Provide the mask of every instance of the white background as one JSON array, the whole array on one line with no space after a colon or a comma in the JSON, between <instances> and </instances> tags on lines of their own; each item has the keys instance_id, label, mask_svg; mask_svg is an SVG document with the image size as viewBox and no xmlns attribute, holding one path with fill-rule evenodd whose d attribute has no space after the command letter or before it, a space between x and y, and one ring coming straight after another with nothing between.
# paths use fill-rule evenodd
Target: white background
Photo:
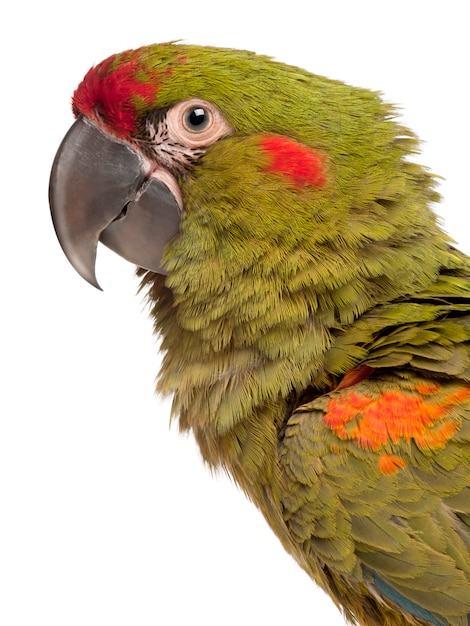
<instances>
[{"instance_id":1,"label":"white background","mask_svg":"<svg viewBox=\"0 0 470 626\"><path fill-rule=\"evenodd\" d=\"M213 477L203 466L191 437L182 437L168 426L169 405L152 393L160 358L130 265L101 248L97 275L105 291L99 293L79 278L63 256L50 221L47 196L49 171L56 149L72 121L69 97L89 67L112 53L149 43L180 39L193 43L250 49L356 85L384 91L387 99L402 105L406 122L426 141L421 161L446 178L441 187L446 201L439 206L449 232L470 252L470 238L467 227L469 162L468 9L464 1L396 0L392 2L291 0L287 2L162 1L61 3L14 3L2 15L1 98L1 272L0 511L0 623L5 626L46 624L52 626L261 625L341 625L344 621L328 599L286 555L258 512L224 476Z\"/></svg>"}]
</instances>

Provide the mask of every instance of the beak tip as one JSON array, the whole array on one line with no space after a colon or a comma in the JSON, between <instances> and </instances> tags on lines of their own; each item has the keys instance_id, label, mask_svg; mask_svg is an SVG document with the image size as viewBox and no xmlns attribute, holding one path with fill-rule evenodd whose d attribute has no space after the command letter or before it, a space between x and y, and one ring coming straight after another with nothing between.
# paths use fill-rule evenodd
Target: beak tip
<instances>
[{"instance_id":1,"label":"beak tip","mask_svg":"<svg viewBox=\"0 0 470 626\"><path fill-rule=\"evenodd\" d=\"M75 270L79 273L79 275L91 285L100 291L104 291L100 285L97 280L93 267L89 272L87 267L84 272L82 268L74 265Z\"/></svg>"},{"instance_id":2,"label":"beak tip","mask_svg":"<svg viewBox=\"0 0 470 626\"><path fill-rule=\"evenodd\" d=\"M103 290L102 288L96 280L92 282L91 281L87 281L94 287L98 290L102 292Z\"/></svg>"}]
</instances>

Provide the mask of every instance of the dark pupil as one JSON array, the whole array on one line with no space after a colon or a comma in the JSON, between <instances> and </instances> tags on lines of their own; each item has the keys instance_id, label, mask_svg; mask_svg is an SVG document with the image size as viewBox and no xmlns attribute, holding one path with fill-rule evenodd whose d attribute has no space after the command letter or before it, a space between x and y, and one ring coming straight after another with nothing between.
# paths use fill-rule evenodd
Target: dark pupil
<instances>
[{"instance_id":1,"label":"dark pupil","mask_svg":"<svg viewBox=\"0 0 470 626\"><path fill-rule=\"evenodd\" d=\"M206 121L206 111L202 108L195 108L189 113L188 120L191 126L196 127L203 126Z\"/></svg>"}]
</instances>

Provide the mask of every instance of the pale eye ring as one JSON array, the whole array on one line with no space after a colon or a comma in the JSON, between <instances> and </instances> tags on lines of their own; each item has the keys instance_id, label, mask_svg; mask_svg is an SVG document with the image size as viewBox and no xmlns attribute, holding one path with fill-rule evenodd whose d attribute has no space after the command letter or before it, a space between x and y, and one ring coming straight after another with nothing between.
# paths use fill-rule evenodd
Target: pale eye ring
<instances>
[{"instance_id":1,"label":"pale eye ring","mask_svg":"<svg viewBox=\"0 0 470 626\"><path fill-rule=\"evenodd\" d=\"M233 128L218 108L211 102L198 98L188 100L177 103L168 110L166 116L166 122L169 141L175 142L190 148L206 147L214 143L222 137L233 132Z\"/></svg>"},{"instance_id":2,"label":"pale eye ring","mask_svg":"<svg viewBox=\"0 0 470 626\"><path fill-rule=\"evenodd\" d=\"M213 120L211 112L207 109L201 106L192 106L184 113L183 122L184 126L188 131L198 133L207 129L211 124Z\"/></svg>"}]
</instances>

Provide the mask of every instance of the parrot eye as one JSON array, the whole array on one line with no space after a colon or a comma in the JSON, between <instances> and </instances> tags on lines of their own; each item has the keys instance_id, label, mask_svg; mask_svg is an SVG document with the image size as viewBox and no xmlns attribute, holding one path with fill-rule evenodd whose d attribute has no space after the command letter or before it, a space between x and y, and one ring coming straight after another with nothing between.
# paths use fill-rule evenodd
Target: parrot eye
<instances>
[{"instance_id":1,"label":"parrot eye","mask_svg":"<svg viewBox=\"0 0 470 626\"><path fill-rule=\"evenodd\" d=\"M233 132L233 128L223 115L219 109L212 104L206 101L198 99L191 99L191 100L180 102L168 110L166 119L169 139L185 146L193 148L206 146L210 145L223 136Z\"/></svg>"},{"instance_id":2,"label":"parrot eye","mask_svg":"<svg viewBox=\"0 0 470 626\"><path fill-rule=\"evenodd\" d=\"M210 112L202 107L190 107L186 112L183 119L183 123L185 127L188 131L199 132L203 131L212 121Z\"/></svg>"}]
</instances>

